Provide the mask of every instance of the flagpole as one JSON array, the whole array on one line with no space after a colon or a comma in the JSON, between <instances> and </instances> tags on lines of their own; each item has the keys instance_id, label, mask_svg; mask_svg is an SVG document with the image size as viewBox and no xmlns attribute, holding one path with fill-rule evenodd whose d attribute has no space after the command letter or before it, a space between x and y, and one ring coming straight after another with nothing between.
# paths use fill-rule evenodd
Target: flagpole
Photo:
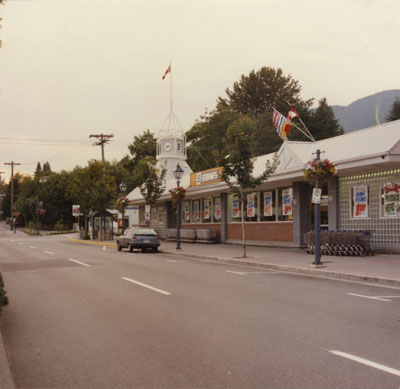
<instances>
[{"instance_id":1,"label":"flagpole","mask_svg":"<svg viewBox=\"0 0 400 389\"><path fill-rule=\"evenodd\" d=\"M315 142L315 140L312 136L311 134L308 134L301 129L292 121L291 120L291 125L292 125L297 128L300 132L313 142ZM280 113L280 112L275 109L277 108L272 107L273 109L283 117L285 118L285 116ZM307 129L306 126L305 128ZM309 132L308 129L307 131ZM297 117L299 117L298 115ZM287 136L286 137L287 139Z\"/></svg>"},{"instance_id":2,"label":"flagpole","mask_svg":"<svg viewBox=\"0 0 400 389\"><path fill-rule=\"evenodd\" d=\"M170 105L170 109L169 122L168 127L170 130L171 126L171 121L173 113L173 109L172 92L172 72L171 59L170 62L169 66L170 72Z\"/></svg>"}]
</instances>

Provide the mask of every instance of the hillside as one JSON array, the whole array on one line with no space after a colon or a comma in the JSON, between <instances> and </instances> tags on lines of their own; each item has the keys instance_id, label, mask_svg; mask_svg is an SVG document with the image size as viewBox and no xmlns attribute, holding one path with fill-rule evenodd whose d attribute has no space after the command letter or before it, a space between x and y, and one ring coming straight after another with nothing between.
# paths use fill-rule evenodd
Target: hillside
<instances>
[{"instance_id":1,"label":"hillside","mask_svg":"<svg viewBox=\"0 0 400 389\"><path fill-rule=\"evenodd\" d=\"M380 124L386 122L386 117L396 97L400 98L400 89L394 89L385 91L359 99L347 106L342 106L336 105L332 106L333 111L343 128L345 132L349 132L370 127L377 124L377 116L378 114Z\"/></svg>"}]
</instances>

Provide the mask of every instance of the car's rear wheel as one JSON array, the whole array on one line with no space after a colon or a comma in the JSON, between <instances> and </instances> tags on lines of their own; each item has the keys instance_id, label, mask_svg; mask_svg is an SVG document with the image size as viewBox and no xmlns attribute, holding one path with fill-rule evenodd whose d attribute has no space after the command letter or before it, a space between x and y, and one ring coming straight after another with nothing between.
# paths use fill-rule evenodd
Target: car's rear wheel
<instances>
[{"instance_id":1,"label":"car's rear wheel","mask_svg":"<svg viewBox=\"0 0 400 389\"><path fill-rule=\"evenodd\" d=\"M158 248L156 247L154 247L153 250L154 253L158 252Z\"/></svg>"},{"instance_id":2,"label":"car's rear wheel","mask_svg":"<svg viewBox=\"0 0 400 389\"><path fill-rule=\"evenodd\" d=\"M122 248L120 244L118 242L117 246L117 250L120 251L122 250Z\"/></svg>"},{"instance_id":3,"label":"car's rear wheel","mask_svg":"<svg viewBox=\"0 0 400 389\"><path fill-rule=\"evenodd\" d=\"M133 246L131 245L129 245L129 252L133 252Z\"/></svg>"}]
</instances>

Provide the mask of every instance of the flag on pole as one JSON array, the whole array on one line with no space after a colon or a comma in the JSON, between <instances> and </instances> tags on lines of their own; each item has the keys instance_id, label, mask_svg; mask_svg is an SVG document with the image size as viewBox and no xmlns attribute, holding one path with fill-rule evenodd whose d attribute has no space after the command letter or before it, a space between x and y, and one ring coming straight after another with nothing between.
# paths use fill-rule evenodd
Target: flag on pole
<instances>
[{"instance_id":1,"label":"flag on pole","mask_svg":"<svg viewBox=\"0 0 400 389\"><path fill-rule=\"evenodd\" d=\"M170 71L171 73L171 65L169 65L169 66L165 72L162 78L162 80L164 80L166 76Z\"/></svg>"},{"instance_id":2,"label":"flag on pole","mask_svg":"<svg viewBox=\"0 0 400 389\"><path fill-rule=\"evenodd\" d=\"M286 140L286 130L287 122L286 118L275 109L274 108L273 117L273 124L279 136L284 140ZM290 133L290 129L289 127L289 131Z\"/></svg>"},{"instance_id":3,"label":"flag on pole","mask_svg":"<svg viewBox=\"0 0 400 389\"><path fill-rule=\"evenodd\" d=\"M295 109L291 106L290 105L290 109L286 118L285 134L287 135L290 133L291 129L292 119L299 116Z\"/></svg>"}]
</instances>

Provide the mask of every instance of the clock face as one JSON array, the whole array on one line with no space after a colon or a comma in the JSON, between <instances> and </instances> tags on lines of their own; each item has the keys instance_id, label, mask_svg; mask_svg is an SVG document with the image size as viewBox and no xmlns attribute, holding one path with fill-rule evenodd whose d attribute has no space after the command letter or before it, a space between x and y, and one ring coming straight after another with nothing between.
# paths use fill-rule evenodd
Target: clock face
<instances>
[{"instance_id":1,"label":"clock face","mask_svg":"<svg viewBox=\"0 0 400 389\"><path fill-rule=\"evenodd\" d=\"M164 151L169 152L172 148L172 146L171 142L165 142L163 146L164 150Z\"/></svg>"}]
</instances>

